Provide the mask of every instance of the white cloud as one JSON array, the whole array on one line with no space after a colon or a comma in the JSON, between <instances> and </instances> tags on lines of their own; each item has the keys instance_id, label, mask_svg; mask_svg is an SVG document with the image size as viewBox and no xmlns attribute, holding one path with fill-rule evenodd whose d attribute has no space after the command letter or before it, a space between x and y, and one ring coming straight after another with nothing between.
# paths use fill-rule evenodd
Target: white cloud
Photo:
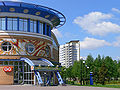
<instances>
[{"instance_id":1,"label":"white cloud","mask_svg":"<svg viewBox=\"0 0 120 90\"><path fill-rule=\"evenodd\" d=\"M117 37L115 42L113 42L113 46L118 47L120 47L120 37Z\"/></svg>"},{"instance_id":2,"label":"white cloud","mask_svg":"<svg viewBox=\"0 0 120 90\"><path fill-rule=\"evenodd\" d=\"M119 13L120 13L120 10L116 8L112 8L112 11Z\"/></svg>"},{"instance_id":3,"label":"white cloud","mask_svg":"<svg viewBox=\"0 0 120 90\"><path fill-rule=\"evenodd\" d=\"M112 18L112 15L110 14L106 14L99 12L92 12L88 14L83 16L83 17L80 16L73 20L75 21L72 23L78 24L82 29L87 31L88 32L93 35L98 35L103 36L111 32L112 33L120 33L120 26L111 22L106 21Z\"/></svg>"},{"instance_id":4,"label":"white cloud","mask_svg":"<svg viewBox=\"0 0 120 90\"><path fill-rule=\"evenodd\" d=\"M57 37L62 38L62 36L61 32L57 29L53 29L52 31L56 36Z\"/></svg>"},{"instance_id":5,"label":"white cloud","mask_svg":"<svg viewBox=\"0 0 120 90\"><path fill-rule=\"evenodd\" d=\"M80 43L81 50L82 49L90 49L90 50L94 49L105 46L109 46L112 45L104 40L100 40L93 38L86 37L83 42L82 40Z\"/></svg>"}]
</instances>

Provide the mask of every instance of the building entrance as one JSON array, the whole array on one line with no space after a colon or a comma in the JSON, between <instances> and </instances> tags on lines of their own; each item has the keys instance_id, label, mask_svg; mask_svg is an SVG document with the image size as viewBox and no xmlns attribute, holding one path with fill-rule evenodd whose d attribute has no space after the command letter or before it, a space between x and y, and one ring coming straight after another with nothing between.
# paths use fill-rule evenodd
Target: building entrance
<instances>
[{"instance_id":1,"label":"building entrance","mask_svg":"<svg viewBox=\"0 0 120 90\"><path fill-rule=\"evenodd\" d=\"M43 71L39 71L40 74L43 82L43 84L41 85L46 86L51 86L58 85L58 84L54 71L46 71L48 70L44 71L43 69ZM34 80L34 84L37 85L38 84L36 76L35 76Z\"/></svg>"},{"instance_id":2,"label":"building entrance","mask_svg":"<svg viewBox=\"0 0 120 90\"><path fill-rule=\"evenodd\" d=\"M7 73L5 74L10 74L10 76L13 76L13 83L10 84L23 84L24 82L24 61L16 60L0 60L0 66L3 67L8 67L6 66L10 67L9 66L13 67L11 72L8 71L8 72L1 70L4 71L0 73L2 74ZM6 79L5 83L6 81L6 85L8 81ZM9 79L12 77L7 78ZM13 72L13 74L10 73Z\"/></svg>"}]
</instances>

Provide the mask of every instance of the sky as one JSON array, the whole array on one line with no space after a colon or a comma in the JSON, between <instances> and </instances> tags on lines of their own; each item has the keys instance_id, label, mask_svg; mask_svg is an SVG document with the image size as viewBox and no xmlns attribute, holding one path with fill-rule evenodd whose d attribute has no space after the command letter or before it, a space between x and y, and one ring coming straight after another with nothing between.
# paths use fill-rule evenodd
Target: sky
<instances>
[{"instance_id":1,"label":"sky","mask_svg":"<svg viewBox=\"0 0 120 90\"><path fill-rule=\"evenodd\" d=\"M102 56L111 56L112 58L117 60L120 59L120 17L120 0L10 0L13 1L20 1L24 2L37 4L49 7L57 10L64 14L66 18L66 24L63 26L57 29L52 30L55 34L58 40L60 45L64 44L72 40L78 40L80 41L81 51L80 49L81 55L79 56L86 57L90 54L95 58L96 58L99 53ZM5 0L1 0L3 1Z\"/></svg>"}]
</instances>

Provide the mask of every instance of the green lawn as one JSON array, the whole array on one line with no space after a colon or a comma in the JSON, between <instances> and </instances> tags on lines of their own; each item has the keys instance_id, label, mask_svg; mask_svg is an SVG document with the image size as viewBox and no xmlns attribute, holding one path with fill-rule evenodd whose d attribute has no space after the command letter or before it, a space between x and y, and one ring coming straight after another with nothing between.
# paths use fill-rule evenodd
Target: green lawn
<instances>
[{"instance_id":1,"label":"green lawn","mask_svg":"<svg viewBox=\"0 0 120 90\"><path fill-rule=\"evenodd\" d=\"M84 86L97 87L101 87L114 88L120 88L120 85L84 85L76 84L73 86Z\"/></svg>"}]
</instances>

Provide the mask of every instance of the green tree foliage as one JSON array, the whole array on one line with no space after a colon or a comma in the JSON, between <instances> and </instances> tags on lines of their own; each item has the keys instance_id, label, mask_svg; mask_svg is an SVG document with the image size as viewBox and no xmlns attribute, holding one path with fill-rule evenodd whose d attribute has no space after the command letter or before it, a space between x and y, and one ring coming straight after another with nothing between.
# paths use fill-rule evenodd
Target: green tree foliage
<instances>
[{"instance_id":1,"label":"green tree foliage","mask_svg":"<svg viewBox=\"0 0 120 90\"><path fill-rule=\"evenodd\" d=\"M93 68L94 66L93 70L93 74L94 78L93 79L96 84L99 82L99 74L98 73L100 68L102 64L102 60L100 55L98 55L98 56L94 61L93 66L94 64Z\"/></svg>"},{"instance_id":2,"label":"green tree foliage","mask_svg":"<svg viewBox=\"0 0 120 90\"><path fill-rule=\"evenodd\" d=\"M70 77L70 82L73 77L72 68L72 67L71 65L70 67L66 69L66 74L69 79Z\"/></svg>"},{"instance_id":3,"label":"green tree foliage","mask_svg":"<svg viewBox=\"0 0 120 90\"><path fill-rule=\"evenodd\" d=\"M109 83L112 80L118 80L118 79L120 76L120 60L118 61L114 60L110 57L109 56L103 57L105 56L101 57L99 54L95 59L91 56L93 55L88 55L86 61L85 59L85 64L83 64L83 60L77 61L74 62L73 66L71 66L68 68L62 67L61 70L61 74L64 79L66 79L66 78L71 81L76 81L76 80L80 82L83 82L81 81L82 79L84 83L84 80L88 80L90 75L90 72L93 72L93 77L94 83L98 84L97 83L105 84L106 79ZM90 68L87 68L88 67Z\"/></svg>"},{"instance_id":4,"label":"green tree foliage","mask_svg":"<svg viewBox=\"0 0 120 90\"><path fill-rule=\"evenodd\" d=\"M89 68L90 67L89 69L91 73L94 67L93 65L94 59L92 56L93 55L88 55L86 60L86 64Z\"/></svg>"},{"instance_id":5,"label":"green tree foliage","mask_svg":"<svg viewBox=\"0 0 120 90\"><path fill-rule=\"evenodd\" d=\"M99 70L98 75L99 73L99 80L100 84L104 85L106 80L108 70L104 63L103 63Z\"/></svg>"},{"instance_id":6,"label":"green tree foliage","mask_svg":"<svg viewBox=\"0 0 120 90\"><path fill-rule=\"evenodd\" d=\"M105 66L107 67L108 70L107 75L108 82L109 81L113 78L111 77L114 77L114 73L116 72L115 69L114 64L115 66L114 62L111 57L107 56L106 56L104 62L105 62Z\"/></svg>"},{"instance_id":7,"label":"green tree foliage","mask_svg":"<svg viewBox=\"0 0 120 90\"><path fill-rule=\"evenodd\" d=\"M80 77L80 61L75 61L72 68L72 72L74 79L75 81L77 76L79 79Z\"/></svg>"}]
</instances>

